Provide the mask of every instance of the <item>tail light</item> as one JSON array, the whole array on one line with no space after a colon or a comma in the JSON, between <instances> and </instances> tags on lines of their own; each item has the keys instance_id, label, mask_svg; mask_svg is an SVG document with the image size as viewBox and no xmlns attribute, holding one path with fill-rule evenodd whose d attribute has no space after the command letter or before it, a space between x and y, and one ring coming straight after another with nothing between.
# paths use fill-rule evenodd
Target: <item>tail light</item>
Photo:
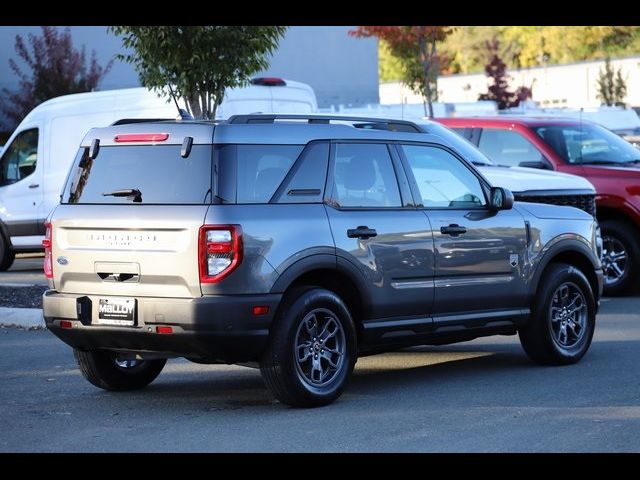
<instances>
[{"instance_id":1,"label":"tail light","mask_svg":"<svg viewBox=\"0 0 640 480\"><path fill-rule=\"evenodd\" d=\"M50 222L45 222L45 229L46 227L45 237L42 242L42 246L44 247L45 254L43 267L44 271L45 277L49 279L53 278L52 246L52 226Z\"/></svg>"},{"instance_id":2,"label":"tail light","mask_svg":"<svg viewBox=\"0 0 640 480\"><path fill-rule=\"evenodd\" d=\"M242 233L240 225L205 225L200 228L199 235L199 270L201 283L215 283L220 281L230 274L242 261Z\"/></svg>"}]
</instances>

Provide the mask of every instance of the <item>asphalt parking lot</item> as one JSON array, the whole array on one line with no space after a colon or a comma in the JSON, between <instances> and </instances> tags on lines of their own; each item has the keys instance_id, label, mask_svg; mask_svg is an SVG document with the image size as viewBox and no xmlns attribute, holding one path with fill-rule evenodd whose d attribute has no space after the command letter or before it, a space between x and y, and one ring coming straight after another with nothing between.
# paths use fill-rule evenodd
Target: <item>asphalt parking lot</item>
<instances>
[{"instance_id":1,"label":"asphalt parking lot","mask_svg":"<svg viewBox=\"0 0 640 480\"><path fill-rule=\"evenodd\" d=\"M171 359L160 377L147 389L129 394L99 391L84 380L76 367L71 350L46 331L0 330L0 452L118 451L347 452L372 451L407 452L583 452L587 451L640 452L640 296L614 299L603 299L592 347L581 363L566 367L538 367L529 362L515 337L491 337L456 345L418 348L360 359L346 393L333 405L314 410L296 410L277 403L268 393L257 370L236 366L206 366ZM36 273L25 268L20 275Z\"/></svg>"}]
</instances>

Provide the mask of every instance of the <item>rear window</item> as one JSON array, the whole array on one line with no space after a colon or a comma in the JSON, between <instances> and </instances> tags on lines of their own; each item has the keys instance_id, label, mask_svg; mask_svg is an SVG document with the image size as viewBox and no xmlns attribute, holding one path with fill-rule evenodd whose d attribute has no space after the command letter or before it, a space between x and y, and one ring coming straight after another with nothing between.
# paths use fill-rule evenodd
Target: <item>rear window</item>
<instances>
[{"instance_id":1,"label":"rear window","mask_svg":"<svg viewBox=\"0 0 640 480\"><path fill-rule=\"evenodd\" d=\"M88 148L83 148L78 152L63 192L62 203L77 204L203 204L211 202L211 179L212 149L210 145L194 145L188 157L182 159L179 145L164 145L162 146L131 146L101 147L96 158L91 160L88 155Z\"/></svg>"}]
</instances>

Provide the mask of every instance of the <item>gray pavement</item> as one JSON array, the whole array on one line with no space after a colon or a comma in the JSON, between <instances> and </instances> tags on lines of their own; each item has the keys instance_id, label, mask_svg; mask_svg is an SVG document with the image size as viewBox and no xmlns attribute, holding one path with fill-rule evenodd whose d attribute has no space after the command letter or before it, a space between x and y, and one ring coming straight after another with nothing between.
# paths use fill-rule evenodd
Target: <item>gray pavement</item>
<instances>
[{"instance_id":1,"label":"gray pavement","mask_svg":"<svg viewBox=\"0 0 640 480\"><path fill-rule=\"evenodd\" d=\"M205 366L171 359L160 376L148 389L130 394L99 391L84 380L75 365L71 350L46 331L0 330L0 452L91 451L275 451L279 452L424 451L500 452L504 451L581 452L587 451L640 452L640 298L605 299L592 348L580 364L567 367L539 367L528 362L515 337L491 337L453 346L426 347L360 359L348 390L334 405L314 410L293 410L274 401L263 385L258 371L238 366Z\"/></svg>"},{"instance_id":2,"label":"gray pavement","mask_svg":"<svg viewBox=\"0 0 640 480\"><path fill-rule=\"evenodd\" d=\"M0 272L0 286L8 286L37 285L46 286L47 282L43 272L43 254L19 254L10 269L4 272Z\"/></svg>"}]
</instances>

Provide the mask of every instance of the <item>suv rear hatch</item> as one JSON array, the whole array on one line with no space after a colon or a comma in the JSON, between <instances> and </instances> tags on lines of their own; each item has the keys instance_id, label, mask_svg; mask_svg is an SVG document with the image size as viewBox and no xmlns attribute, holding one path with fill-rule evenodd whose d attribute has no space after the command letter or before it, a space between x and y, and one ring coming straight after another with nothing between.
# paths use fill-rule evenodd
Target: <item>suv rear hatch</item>
<instances>
[{"instance_id":1,"label":"suv rear hatch","mask_svg":"<svg viewBox=\"0 0 640 480\"><path fill-rule=\"evenodd\" d=\"M212 147L213 125L188 125L164 124L126 125L93 130L86 137L77 155L64 188L60 204L51 216L52 231L51 246L54 288L61 293L125 296L189 298L201 296L198 257L198 234L211 201L212 163Z\"/></svg>"}]
</instances>

